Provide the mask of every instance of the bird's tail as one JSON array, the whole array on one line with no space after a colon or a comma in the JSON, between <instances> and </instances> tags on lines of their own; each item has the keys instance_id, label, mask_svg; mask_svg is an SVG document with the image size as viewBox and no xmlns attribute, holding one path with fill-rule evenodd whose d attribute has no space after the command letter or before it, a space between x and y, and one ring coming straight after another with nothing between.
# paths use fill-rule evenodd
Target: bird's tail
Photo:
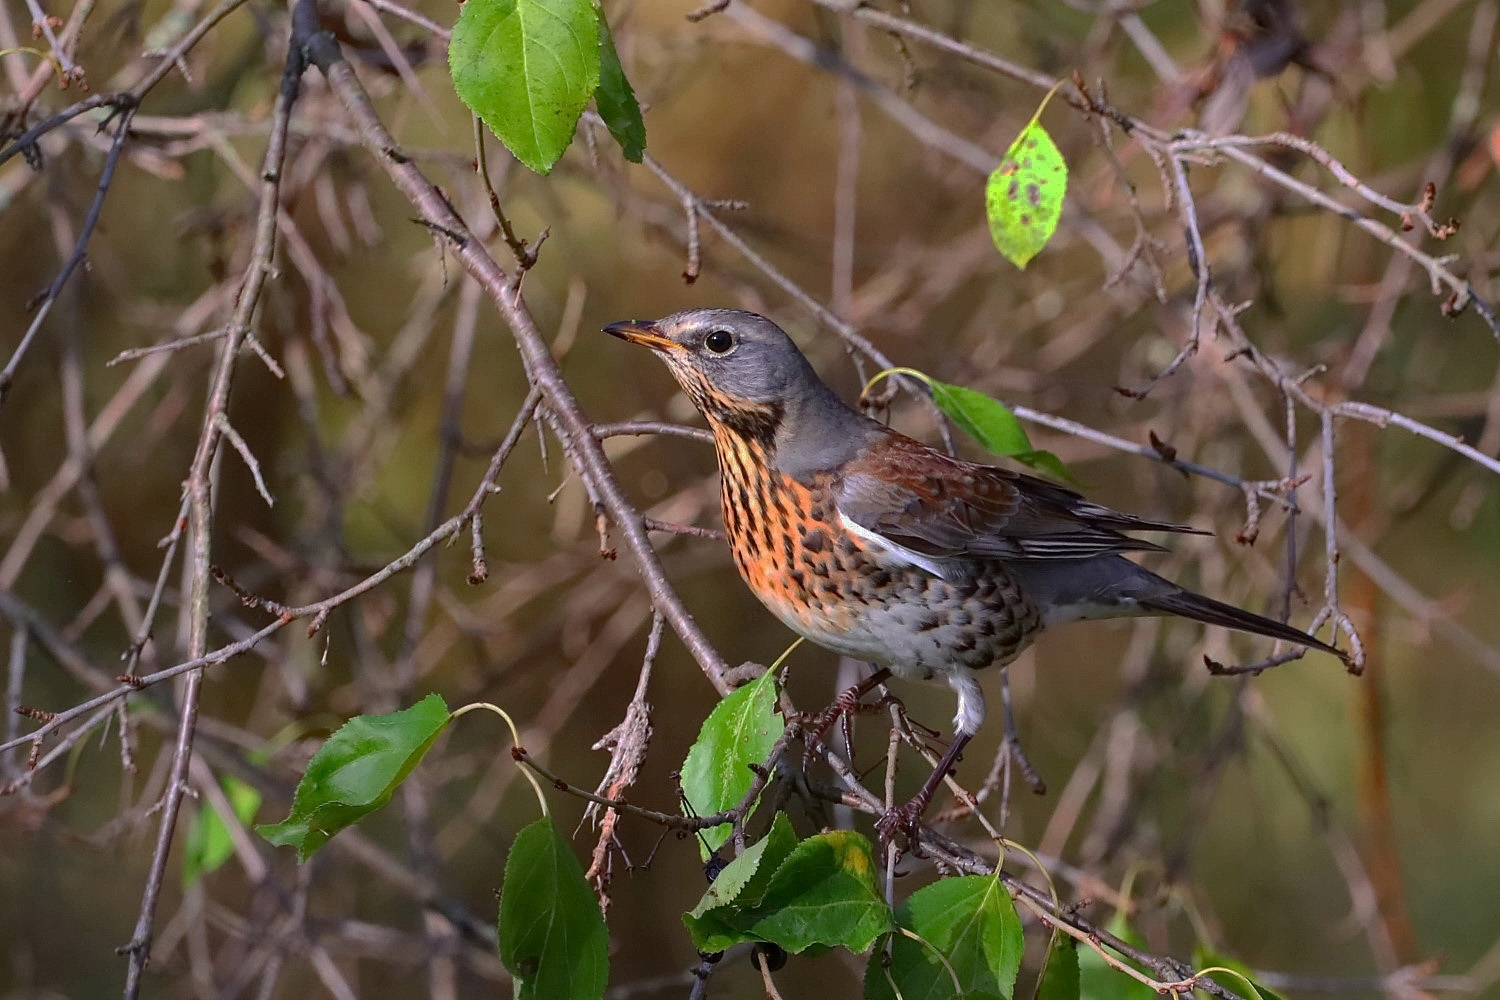
<instances>
[{"instance_id":1,"label":"bird's tail","mask_svg":"<svg viewBox=\"0 0 1500 1000\"><path fill-rule=\"evenodd\" d=\"M1333 654L1349 665L1350 659L1346 653L1291 626L1189 591L1119 555L1114 554L1079 560L1052 560L1010 564L1021 585L1043 610L1044 619L1049 625L1090 618L1107 618L1143 615L1173 615L1272 638Z\"/></svg>"},{"instance_id":2,"label":"bird's tail","mask_svg":"<svg viewBox=\"0 0 1500 1000\"><path fill-rule=\"evenodd\" d=\"M1201 622L1277 639L1335 655L1346 664L1350 662L1347 653L1287 624L1247 611L1178 587L1175 592L1138 600L1142 608L1155 613L1176 615Z\"/></svg>"}]
</instances>

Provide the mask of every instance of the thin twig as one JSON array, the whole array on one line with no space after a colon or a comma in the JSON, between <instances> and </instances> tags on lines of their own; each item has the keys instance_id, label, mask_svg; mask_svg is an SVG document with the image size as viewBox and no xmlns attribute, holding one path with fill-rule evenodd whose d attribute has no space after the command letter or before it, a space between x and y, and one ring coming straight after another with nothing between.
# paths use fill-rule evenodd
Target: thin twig
<instances>
[{"instance_id":1,"label":"thin twig","mask_svg":"<svg viewBox=\"0 0 1500 1000\"><path fill-rule=\"evenodd\" d=\"M189 509L188 622L188 657L202 658L207 650L212 532L211 471L223 433L237 355L272 270L281 177L286 154L288 125L307 61L302 41L295 30L290 41L261 172L262 188L251 254L229 325L230 334L221 343L198 443L184 489ZM181 696L181 713L156 840L136 923L130 942L120 949L129 957L124 1000L137 1000L143 975L150 958L152 927L183 795L187 789L187 776L196 730L198 702L203 672L199 669L189 672ZM297 9L310 10L313 0L297 0Z\"/></svg>"},{"instance_id":2,"label":"thin twig","mask_svg":"<svg viewBox=\"0 0 1500 1000\"><path fill-rule=\"evenodd\" d=\"M308 45L313 61L323 72L363 139L391 178L427 220L460 237L452 242L452 251L498 307L519 345L530 378L544 395L548 411L565 431L564 445L578 464L578 471L599 497L632 553L655 606L660 609L719 692L729 692L723 674L727 666L693 620L670 585L648 539L640 515L627 500L586 420L511 280L476 239L466 238L467 227L415 163L398 149L331 36L319 32Z\"/></svg>"}]
</instances>

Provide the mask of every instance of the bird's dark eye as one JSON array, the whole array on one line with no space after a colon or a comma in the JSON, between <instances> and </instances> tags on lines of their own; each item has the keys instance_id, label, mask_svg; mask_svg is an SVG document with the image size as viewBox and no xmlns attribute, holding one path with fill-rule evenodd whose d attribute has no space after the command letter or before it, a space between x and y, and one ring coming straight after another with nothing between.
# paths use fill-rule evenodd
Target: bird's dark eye
<instances>
[{"instance_id":1,"label":"bird's dark eye","mask_svg":"<svg viewBox=\"0 0 1500 1000\"><path fill-rule=\"evenodd\" d=\"M714 354L723 355L728 353L735 347L735 338L728 330L716 329L707 334L703 342L705 349Z\"/></svg>"}]
</instances>

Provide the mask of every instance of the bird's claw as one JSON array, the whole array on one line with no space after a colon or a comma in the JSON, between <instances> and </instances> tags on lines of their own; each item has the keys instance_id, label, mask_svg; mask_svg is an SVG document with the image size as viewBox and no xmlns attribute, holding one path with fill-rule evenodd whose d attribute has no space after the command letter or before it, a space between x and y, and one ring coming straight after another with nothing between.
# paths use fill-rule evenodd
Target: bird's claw
<instances>
[{"instance_id":1,"label":"bird's claw","mask_svg":"<svg viewBox=\"0 0 1500 1000\"><path fill-rule=\"evenodd\" d=\"M839 693L832 703L820 711L807 717L804 722L804 728L810 737L810 743L819 742L840 719L854 712L863 693L859 686L853 686Z\"/></svg>"},{"instance_id":2,"label":"bird's claw","mask_svg":"<svg viewBox=\"0 0 1500 1000\"><path fill-rule=\"evenodd\" d=\"M864 705L860 699L887 676L889 672L883 671L863 682L841 691L831 704L822 710L803 718L803 730L806 735L804 758L804 772L810 767L818 745L835 725L842 722L846 744L852 748L853 738L851 720L854 715L875 710L877 706Z\"/></svg>"},{"instance_id":3,"label":"bird's claw","mask_svg":"<svg viewBox=\"0 0 1500 1000\"><path fill-rule=\"evenodd\" d=\"M877 820L876 829L882 852L890 845L895 843L898 836L905 840L904 850L897 843L898 851L909 853L914 857L924 857L920 847L920 819L926 804L919 799L915 799L901 806L889 809Z\"/></svg>"}]
</instances>

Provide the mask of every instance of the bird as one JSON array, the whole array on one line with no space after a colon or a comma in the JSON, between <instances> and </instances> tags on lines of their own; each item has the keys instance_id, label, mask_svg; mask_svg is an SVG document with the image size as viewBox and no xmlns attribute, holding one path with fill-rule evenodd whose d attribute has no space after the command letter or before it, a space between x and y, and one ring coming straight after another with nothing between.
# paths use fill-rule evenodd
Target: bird
<instances>
[{"instance_id":1,"label":"bird","mask_svg":"<svg viewBox=\"0 0 1500 1000\"><path fill-rule=\"evenodd\" d=\"M740 575L758 600L791 630L826 649L873 664L877 676L945 682L957 696L953 738L938 765L912 800L884 815L876 825L884 842L901 833L913 844L921 814L987 716L980 672L1006 667L1046 629L1078 620L1173 615L1320 650L1351 663L1346 653L1293 627L1185 589L1126 558L1125 553L1164 550L1131 532L1207 533L1182 525L1139 517L1092 502L1074 490L1023 472L963 460L906 436L849 406L824 382L790 337L769 318L739 309L705 308L677 312L661 319L620 321L603 327L604 332L654 351L710 426L721 476L721 504L726 537Z\"/></svg>"}]
</instances>

